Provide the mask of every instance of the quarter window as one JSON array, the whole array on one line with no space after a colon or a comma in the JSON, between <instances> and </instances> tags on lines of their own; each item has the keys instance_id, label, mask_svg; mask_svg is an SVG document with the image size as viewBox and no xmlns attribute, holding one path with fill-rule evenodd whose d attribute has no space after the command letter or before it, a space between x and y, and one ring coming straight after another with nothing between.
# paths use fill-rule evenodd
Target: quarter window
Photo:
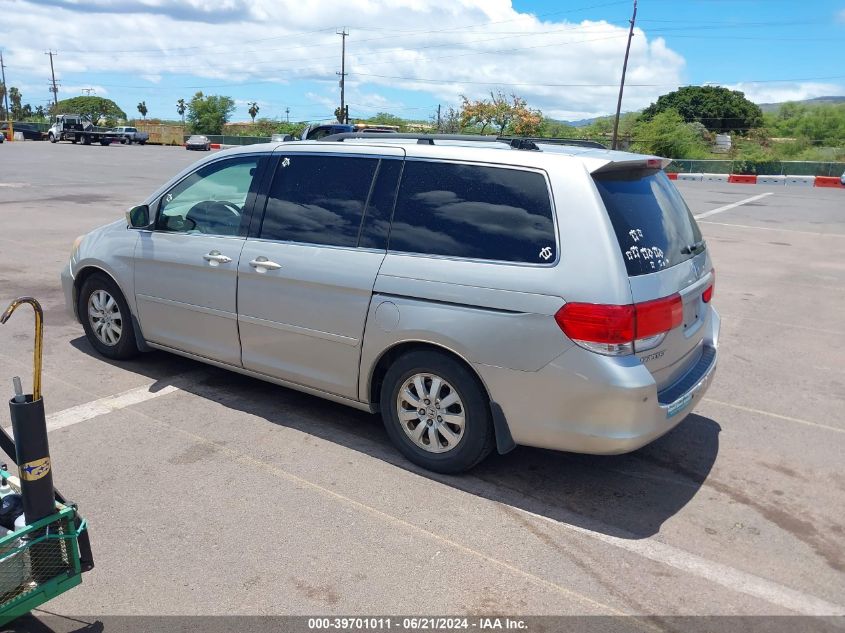
<instances>
[{"instance_id":1,"label":"quarter window","mask_svg":"<svg viewBox=\"0 0 845 633\"><path fill-rule=\"evenodd\" d=\"M367 200L378 162L376 158L335 156L292 155L283 157L275 175L268 199L260 236L265 239L300 242L312 244L357 247L364 206Z\"/></svg>"},{"instance_id":2,"label":"quarter window","mask_svg":"<svg viewBox=\"0 0 845 633\"><path fill-rule=\"evenodd\" d=\"M161 199L156 225L157 230L218 235L238 235L248 194L257 168L259 157L253 156L212 163L205 166L182 180Z\"/></svg>"},{"instance_id":3,"label":"quarter window","mask_svg":"<svg viewBox=\"0 0 845 633\"><path fill-rule=\"evenodd\" d=\"M550 263L556 260L557 250L550 198L545 178L537 172L505 168L419 161L410 161L405 164L390 235L389 249L397 251L489 260L534 263Z\"/></svg>"}]
</instances>

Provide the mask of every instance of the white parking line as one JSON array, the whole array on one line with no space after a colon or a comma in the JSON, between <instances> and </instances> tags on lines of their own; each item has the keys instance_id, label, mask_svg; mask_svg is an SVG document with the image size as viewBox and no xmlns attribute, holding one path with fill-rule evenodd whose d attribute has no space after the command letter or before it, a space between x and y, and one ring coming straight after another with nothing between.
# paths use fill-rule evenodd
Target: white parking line
<instances>
[{"instance_id":1,"label":"white parking line","mask_svg":"<svg viewBox=\"0 0 845 633\"><path fill-rule=\"evenodd\" d=\"M845 433L845 428L840 428L827 425L820 423L753 408L726 402L706 397L701 400L703 401L751 413L753 413L800 424L814 427L838 433Z\"/></svg>"},{"instance_id":2,"label":"white parking line","mask_svg":"<svg viewBox=\"0 0 845 633\"><path fill-rule=\"evenodd\" d=\"M755 597L804 615L825 616L845 616L845 607L827 601L769 580L699 556L653 539L621 538L583 528L511 506L508 506L519 512L617 547L653 561L667 565L699 577L731 590Z\"/></svg>"},{"instance_id":3,"label":"white parking line","mask_svg":"<svg viewBox=\"0 0 845 633\"><path fill-rule=\"evenodd\" d=\"M47 417L47 426L48 432L73 425L103 415L152 399L179 391L177 387L170 385L165 386L156 391L151 391L152 384L105 397L60 411Z\"/></svg>"},{"instance_id":4,"label":"white parking line","mask_svg":"<svg viewBox=\"0 0 845 633\"><path fill-rule=\"evenodd\" d=\"M781 228L757 226L740 224L709 221L701 221L701 224L709 224L734 227L779 232L783 232L806 235L817 237L836 237L841 238L845 237L845 234L841 233L825 233ZM697 218L704 216L696 216Z\"/></svg>"},{"instance_id":5,"label":"white parking line","mask_svg":"<svg viewBox=\"0 0 845 633\"><path fill-rule=\"evenodd\" d=\"M743 200L710 210L701 214L695 215L695 219L700 219L708 217L761 199L773 195L773 192L768 192L753 196Z\"/></svg>"}]
</instances>

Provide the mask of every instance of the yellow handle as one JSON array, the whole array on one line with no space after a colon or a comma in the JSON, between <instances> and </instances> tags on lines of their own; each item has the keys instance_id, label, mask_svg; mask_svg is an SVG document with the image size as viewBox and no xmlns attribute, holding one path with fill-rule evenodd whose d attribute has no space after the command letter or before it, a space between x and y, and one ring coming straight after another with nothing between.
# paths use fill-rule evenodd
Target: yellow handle
<instances>
[{"instance_id":1,"label":"yellow handle","mask_svg":"<svg viewBox=\"0 0 845 633\"><path fill-rule=\"evenodd\" d=\"M41 397L41 384L42 362L43 340L43 311L41 306L35 298L31 297L20 297L12 301L0 317L0 324L5 324L8 320L13 312L21 305L26 303L31 305L35 313L35 337L33 355L33 401L38 401Z\"/></svg>"}]
</instances>

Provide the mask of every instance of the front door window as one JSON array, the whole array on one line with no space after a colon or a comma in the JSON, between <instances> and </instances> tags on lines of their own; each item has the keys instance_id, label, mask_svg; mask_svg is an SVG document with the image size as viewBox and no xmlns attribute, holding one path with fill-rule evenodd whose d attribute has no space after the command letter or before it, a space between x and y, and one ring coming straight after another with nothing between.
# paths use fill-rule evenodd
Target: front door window
<instances>
[{"instance_id":1,"label":"front door window","mask_svg":"<svg viewBox=\"0 0 845 633\"><path fill-rule=\"evenodd\" d=\"M230 236L238 236L244 219L244 209L249 191L257 168L259 157L251 156L212 163L193 173L181 181L162 197L155 228L161 231Z\"/></svg>"}]
</instances>

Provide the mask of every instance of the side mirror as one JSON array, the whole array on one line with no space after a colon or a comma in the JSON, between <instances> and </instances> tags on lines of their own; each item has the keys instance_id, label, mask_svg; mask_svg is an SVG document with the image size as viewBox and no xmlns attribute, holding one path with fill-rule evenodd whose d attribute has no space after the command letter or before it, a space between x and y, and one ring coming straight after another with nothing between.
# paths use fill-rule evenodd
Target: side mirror
<instances>
[{"instance_id":1,"label":"side mirror","mask_svg":"<svg viewBox=\"0 0 845 633\"><path fill-rule=\"evenodd\" d=\"M148 205L140 205L129 209L126 213L126 219L129 227L138 229L150 227L150 210Z\"/></svg>"}]
</instances>

